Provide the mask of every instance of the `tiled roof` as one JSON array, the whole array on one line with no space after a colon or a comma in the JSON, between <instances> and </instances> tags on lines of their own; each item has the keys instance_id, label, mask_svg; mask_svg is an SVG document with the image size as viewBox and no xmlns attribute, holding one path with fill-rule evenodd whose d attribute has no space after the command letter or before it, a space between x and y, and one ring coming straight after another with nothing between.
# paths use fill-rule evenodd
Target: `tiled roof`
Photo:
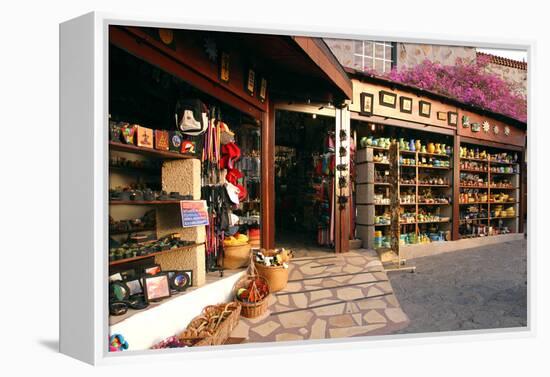
<instances>
[{"instance_id":1,"label":"tiled roof","mask_svg":"<svg viewBox=\"0 0 550 377\"><path fill-rule=\"evenodd\" d=\"M490 63L496 64L513 68L523 70L527 70L527 63L494 55L481 52L477 52L476 55L479 56L486 56L490 58Z\"/></svg>"}]
</instances>

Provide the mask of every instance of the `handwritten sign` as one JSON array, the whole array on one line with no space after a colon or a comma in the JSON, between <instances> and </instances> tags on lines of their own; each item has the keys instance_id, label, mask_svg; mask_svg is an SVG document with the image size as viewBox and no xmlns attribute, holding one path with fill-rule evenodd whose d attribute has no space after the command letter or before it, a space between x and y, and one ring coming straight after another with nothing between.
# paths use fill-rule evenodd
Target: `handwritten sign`
<instances>
[{"instance_id":1,"label":"handwritten sign","mask_svg":"<svg viewBox=\"0 0 550 377\"><path fill-rule=\"evenodd\" d=\"M182 222L182 227L189 227L204 226L209 224L208 217L207 206L206 201L202 200L198 200L194 201L190 200L180 201L180 207Z\"/></svg>"}]
</instances>

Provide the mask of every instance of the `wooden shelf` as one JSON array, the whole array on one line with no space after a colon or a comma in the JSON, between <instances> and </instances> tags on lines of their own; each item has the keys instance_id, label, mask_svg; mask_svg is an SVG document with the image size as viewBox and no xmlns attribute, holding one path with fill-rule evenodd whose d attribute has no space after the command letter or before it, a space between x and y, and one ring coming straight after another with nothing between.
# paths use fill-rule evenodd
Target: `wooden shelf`
<instances>
[{"instance_id":1,"label":"wooden shelf","mask_svg":"<svg viewBox=\"0 0 550 377\"><path fill-rule=\"evenodd\" d=\"M418 222L418 224L422 224L435 223L448 223L451 221L449 220L435 220L433 221L424 221Z\"/></svg>"},{"instance_id":2,"label":"wooden shelf","mask_svg":"<svg viewBox=\"0 0 550 377\"><path fill-rule=\"evenodd\" d=\"M138 167L124 166L120 166L110 165L109 168L110 171L115 171L131 173L136 174L141 174L145 173L149 174L160 175L161 173L161 167L156 168L150 167Z\"/></svg>"},{"instance_id":3,"label":"wooden shelf","mask_svg":"<svg viewBox=\"0 0 550 377\"><path fill-rule=\"evenodd\" d=\"M519 216L515 215L517 216L513 216L499 217L491 217L489 220L507 219L515 219L519 217Z\"/></svg>"},{"instance_id":4,"label":"wooden shelf","mask_svg":"<svg viewBox=\"0 0 550 377\"><path fill-rule=\"evenodd\" d=\"M474 186L460 185L459 188L477 189L487 189L490 187L486 186Z\"/></svg>"},{"instance_id":5,"label":"wooden shelf","mask_svg":"<svg viewBox=\"0 0 550 377\"><path fill-rule=\"evenodd\" d=\"M470 221L485 221L490 219L488 218L477 218L473 219L460 219L459 222L464 223Z\"/></svg>"},{"instance_id":6,"label":"wooden shelf","mask_svg":"<svg viewBox=\"0 0 550 377\"><path fill-rule=\"evenodd\" d=\"M159 255L180 251L186 250L203 245L203 243L199 243L195 244L184 246L178 248L155 252L145 255L122 259L110 261L108 266L118 265L127 263L148 258L150 258Z\"/></svg>"},{"instance_id":7,"label":"wooden shelf","mask_svg":"<svg viewBox=\"0 0 550 377\"><path fill-rule=\"evenodd\" d=\"M146 155L152 157L170 159L187 159L198 158L194 155L188 154L183 154L176 152L167 151L163 151L147 148L139 147L134 145L126 144L115 142L110 141L109 144L110 151L117 151L124 152L141 154Z\"/></svg>"},{"instance_id":8,"label":"wooden shelf","mask_svg":"<svg viewBox=\"0 0 550 377\"><path fill-rule=\"evenodd\" d=\"M418 203L401 203L398 205L404 206L415 205Z\"/></svg>"},{"instance_id":9,"label":"wooden shelf","mask_svg":"<svg viewBox=\"0 0 550 377\"><path fill-rule=\"evenodd\" d=\"M386 182L374 182L374 185L381 186L389 186L390 184Z\"/></svg>"},{"instance_id":10,"label":"wooden shelf","mask_svg":"<svg viewBox=\"0 0 550 377\"><path fill-rule=\"evenodd\" d=\"M518 162L512 162L496 161L491 160L490 163L490 164L505 165L516 165L520 163Z\"/></svg>"},{"instance_id":11,"label":"wooden shelf","mask_svg":"<svg viewBox=\"0 0 550 377\"><path fill-rule=\"evenodd\" d=\"M480 173L484 174L483 173L487 174L489 172L487 171L472 169L460 169L460 172L467 172L476 173Z\"/></svg>"},{"instance_id":12,"label":"wooden shelf","mask_svg":"<svg viewBox=\"0 0 550 377\"><path fill-rule=\"evenodd\" d=\"M451 168L449 167L444 167L432 166L428 166L418 165L419 168L425 169L429 169L446 170L451 170Z\"/></svg>"},{"instance_id":13,"label":"wooden shelf","mask_svg":"<svg viewBox=\"0 0 550 377\"><path fill-rule=\"evenodd\" d=\"M420 187L427 187L444 188L448 188L451 186L449 185L438 185L422 184L417 185Z\"/></svg>"},{"instance_id":14,"label":"wooden shelf","mask_svg":"<svg viewBox=\"0 0 550 377\"><path fill-rule=\"evenodd\" d=\"M519 175L519 173L511 172L491 172L491 175Z\"/></svg>"},{"instance_id":15,"label":"wooden shelf","mask_svg":"<svg viewBox=\"0 0 550 377\"><path fill-rule=\"evenodd\" d=\"M419 166L417 165L409 165L405 164L401 165L400 163L399 167L411 167L413 168Z\"/></svg>"},{"instance_id":16,"label":"wooden shelf","mask_svg":"<svg viewBox=\"0 0 550 377\"><path fill-rule=\"evenodd\" d=\"M373 162L374 165L387 166L389 166L389 162Z\"/></svg>"},{"instance_id":17,"label":"wooden shelf","mask_svg":"<svg viewBox=\"0 0 550 377\"><path fill-rule=\"evenodd\" d=\"M419 202L418 205L424 205L429 206L434 205L432 206L443 205L451 205L451 203L427 203Z\"/></svg>"},{"instance_id":18,"label":"wooden shelf","mask_svg":"<svg viewBox=\"0 0 550 377\"><path fill-rule=\"evenodd\" d=\"M404 150L399 150L399 153L408 154L414 154L418 153L416 151Z\"/></svg>"},{"instance_id":19,"label":"wooden shelf","mask_svg":"<svg viewBox=\"0 0 550 377\"><path fill-rule=\"evenodd\" d=\"M389 206L392 204L380 204L374 203L375 206Z\"/></svg>"},{"instance_id":20,"label":"wooden shelf","mask_svg":"<svg viewBox=\"0 0 550 377\"><path fill-rule=\"evenodd\" d=\"M521 188L519 187L488 187L492 190L518 190Z\"/></svg>"},{"instance_id":21,"label":"wooden shelf","mask_svg":"<svg viewBox=\"0 0 550 377\"><path fill-rule=\"evenodd\" d=\"M130 201L122 200L112 200L108 203L111 205L151 205L172 204L179 204L181 200L164 200L146 201L142 201L128 200Z\"/></svg>"},{"instance_id":22,"label":"wooden shelf","mask_svg":"<svg viewBox=\"0 0 550 377\"><path fill-rule=\"evenodd\" d=\"M374 226L389 226L392 224L374 224Z\"/></svg>"},{"instance_id":23,"label":"wooden shelf","mask_svg":"<svg viewBox=\"0 0 550 377\"><path fill-rule=\"evenodd\" d=\"M480 159L465 157L460 157L461 160L463 160L475 161L487 163L489 162L489 160L485 159Z\"/></svg>"},{"instance_id":24,"label":"wooden shelf","mask_svg":"<svg viewBox=\"0 0 550 377\"><path fill-rule=\"evenodd\" d=\"M399 186L404 187L416 187L416 184L401 184L400 182Z\"/></svg>"},{"instance_id":25,"label":"wooden shelf","mask_svg":"<svg viewBox=\"0 0 550 377\"><path fill-rule=\"evenodd\" d=\"M109 235L118 235L134 233L145 232L156 231L156 228L154 227L149 227L147 228L138 229L126 230L109 230Z\"/></svg>"},{"instance_id":26,"label":"wooden shelf","mask_svg":"<svg viewBox=\"0 0 550 377\"><path fill-rule=\"evenodd\" d=\"M424 152L418 152L419 155L432 156L442 157L449 158L451 157L451 155L443 154L432 153Z\"/></svg>"},{"instance_id":27,"label":"wooden shelf","mask_svg":"<svg viewBox=\"0 0 550 377\"><path fill-rule=\"evenodd\" d=\"M389 148L384 148L376 146L367 146L367 148L371 148L375 150L388 151L389 151Z\"/></svg>"},{"instance_id":28,"label":"wooden shelf","mask_svg":"<svg viewBox=\"0 0 550 377\"><path fill-rule=\"evenodd\" d=\"M482 204L489 204L489 202L470 202L468 203L459 203L459 205L467 205Z\"/></svg>"}]
</instances>

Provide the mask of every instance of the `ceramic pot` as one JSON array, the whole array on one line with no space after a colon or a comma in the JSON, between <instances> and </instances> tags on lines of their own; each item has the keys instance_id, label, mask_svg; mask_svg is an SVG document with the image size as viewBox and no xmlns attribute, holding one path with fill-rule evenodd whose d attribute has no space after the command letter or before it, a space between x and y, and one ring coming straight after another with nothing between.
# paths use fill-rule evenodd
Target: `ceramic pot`
<instances>
[{"instance_id":1,"label":"ceramic pot","mask_svg":"<svg viewBox=\"0 0 550 377\"><path fill-rule=\"evenodd\" d=\"M424 145L422 145L421 149L421 153L427 153L426 146Z\"/></svg>"},{"instance_id":2,"label":"ceramic pot","mask_svg":"<svg viewBox=\"0 0 550 377\"><path fill-rule=\"evenodd\" d=\"M373 144L373 138L374 137L370 136L366 138L366 145L370 145L369 146Z\"/></svg>"},{"instance_id":3,"label":"ceramic pot","mask_svg":"<svg viewBox=\"0 0 550 377\"><path fill-rule=\"evenodd\" d=\"M447 155L451 155L452 151L450 146L447 146L446 149L446 153Z\"/></svg>"},{"instance_id":4,"label":"ceramic pot","mask_svg":"<svg viewBox=\"0 0 550 377\"><path fill-rule=\"evenodd\" d=\"M428 143L428 145L427 149L428 153L432 154L435 153L435 147L434 143Z\"/></svg>"},{"instance_id":5,"label":"ceramic pot","mask_svg":"<svg viewBox=\"0 0 550 377\"><path fill-rule=\"evenodd\" d=\"M414 139L411 139L409 143L409 150L412 151L416 151L415 147L415 143Z\"/></svg>"},{"instance_id":6,"label":"ceramic pot","mask_svg":"<svg viewBox=\"0 0 550 377\"><path fill-rule=\"evenodd\" d=\"M439 153L443 154L446 154L446 150L445 146L447 145L443 144L441 146L441 152Z\"/></svg>"},{"instance_id":7,"label":"ceramic pot","mask_svg":"<svg viewBox=\"0 0 550 377\"><path fill-rule=\"evenodd\" d=\"M435 146L435 152L433 153L440 154L441 154L441 150L440 146L442 146L438 143L436 143Z\"/></svg>"},{"instance_id":8,"label":"ceramic pot","mask_svg":"<svg viewBox=\"0 0 550 377\"><path fill-rule=\"evenodd\" d=\"M399 141L399 149L401 150L405 150L405 143L404 138L400 138Z\"/></svg>"},{"instance_id":9,"label":"ceramic pot","mask_svg":"<svg viewBox=\"0 0 550 377\"><path fill-rule=\"evenodd\" d=\"M419 139L417 141L416 139L415 147L416 151L420 151L421 149L421 143Z\"/></svg>"},{"instance_id":10,"label":"ceramic pot","mask_svg":"<svg viewBox=\"0 0 550 377\"><path fill-rule=\"evenodd\" d=\"M364 148L368 145L367 143L367 139L366 137L362 137L360 140L360 145L363 149Z\"/></svg>"}]
</instances>

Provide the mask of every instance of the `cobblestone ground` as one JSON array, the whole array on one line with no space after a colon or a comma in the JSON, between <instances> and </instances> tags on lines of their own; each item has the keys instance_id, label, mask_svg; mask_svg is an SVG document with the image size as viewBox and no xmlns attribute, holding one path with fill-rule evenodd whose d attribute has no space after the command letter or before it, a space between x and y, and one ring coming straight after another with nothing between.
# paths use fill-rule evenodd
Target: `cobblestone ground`
<instances>
[{"instance_id":1,"label":"cobblestone ground","mask_svg":"<svg viewBox=\"0 0 550 377\"><path fill-rule=\"evenodd\" d=\"M396 296L402 308L410 320L410 325L396 333L412 333L495 328L520 327L527 325L526 240L520 240L494 245L409 260L409 264L417 266L416 273L398 272L388 273Z\"/></svg>"}]
</instances>

